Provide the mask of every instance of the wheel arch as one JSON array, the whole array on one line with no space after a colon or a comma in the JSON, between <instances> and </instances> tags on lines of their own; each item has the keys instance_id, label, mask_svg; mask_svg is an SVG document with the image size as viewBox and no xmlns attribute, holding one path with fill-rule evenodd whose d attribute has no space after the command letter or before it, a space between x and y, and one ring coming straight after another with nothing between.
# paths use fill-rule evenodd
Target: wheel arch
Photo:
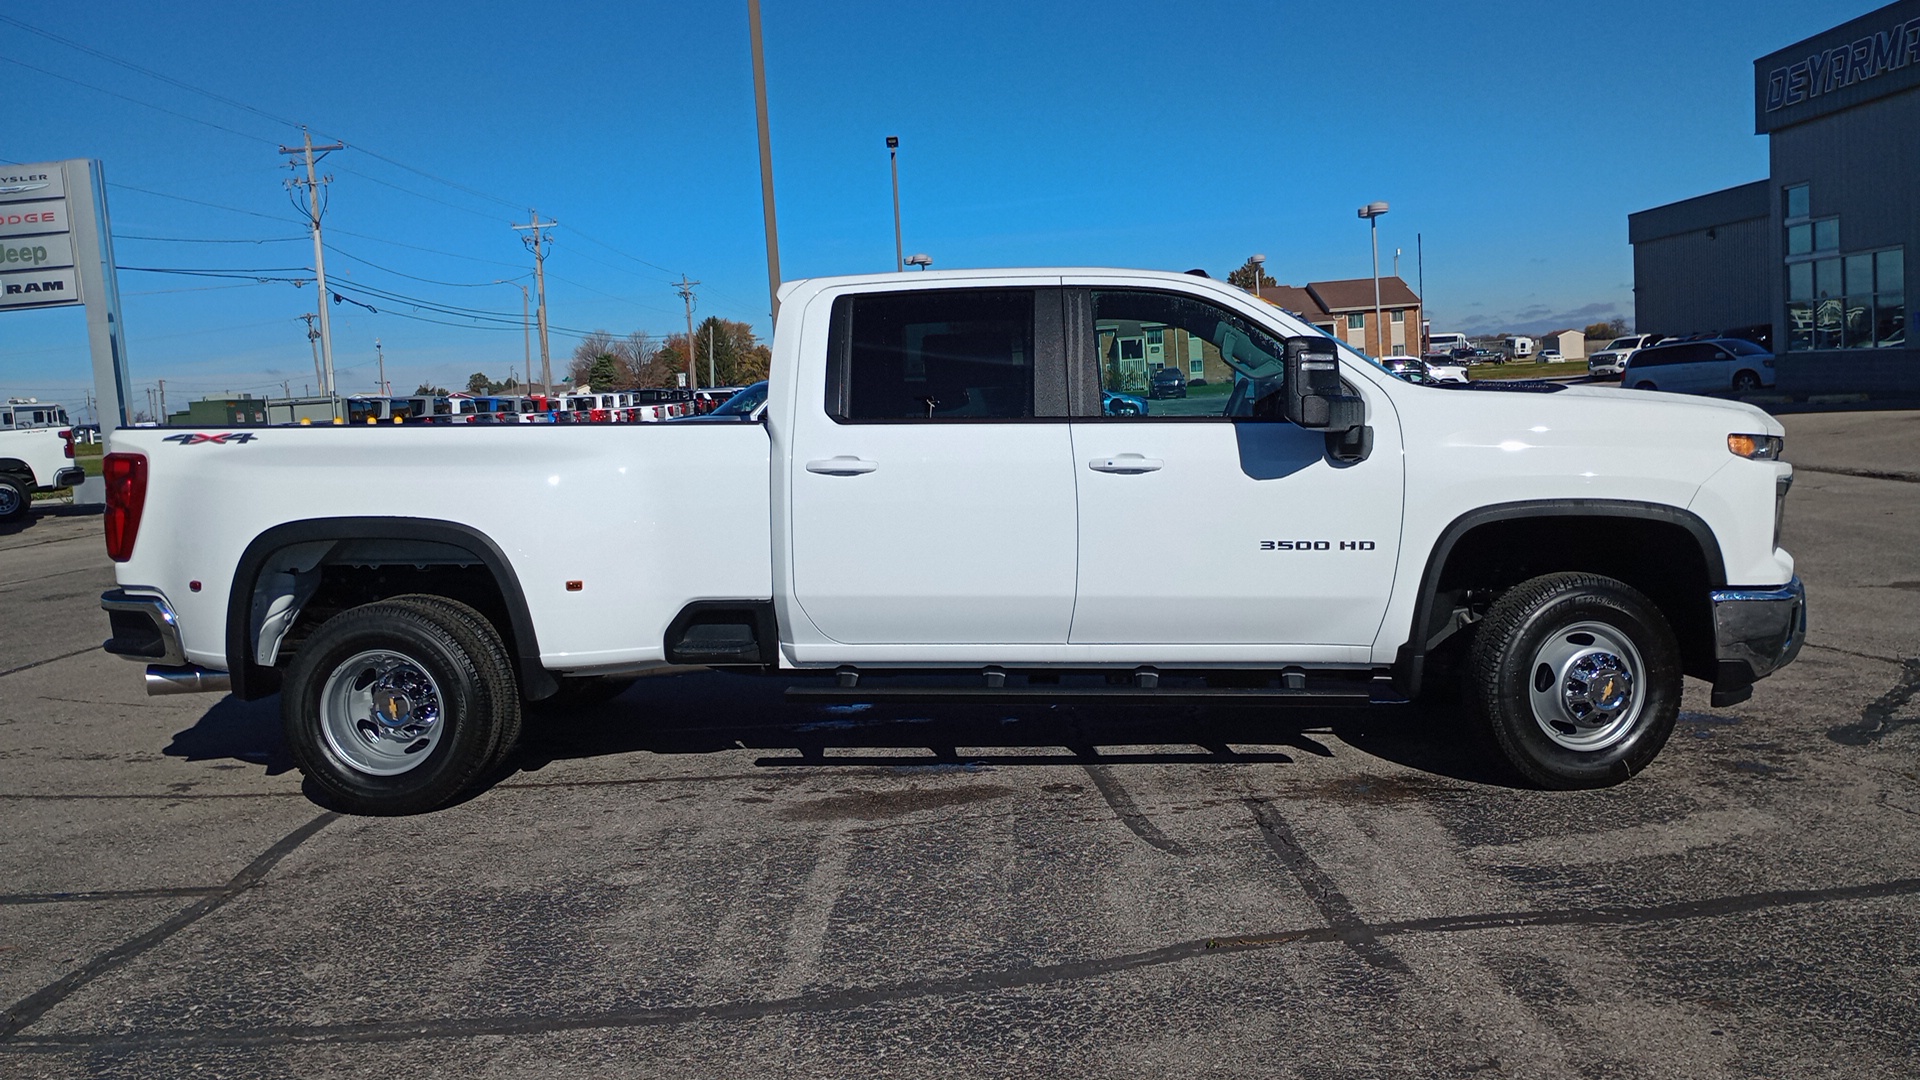
<instances>
[{"instance_id":1,"label":"wheel arch","mask_svg":"<svg viewBox=\"0 0 1920 1080\"><path fill-rule=\"evenodd\" d=\"M1468 589L1476 582L1499 588L1542 573L1570 570L1597 572L1616 577L1646 593L1674 624L1688 674L1711 679L1715 675L1709 590L1726 586L1724 561L1717 538L1705 520L1687 510L1665 504L1623 500L1556 499L1497 504L1469 510L1449 523L1432 546L1421 578L1406 642L1400 647L1392 670L1396 689L1410 697L1421 691L1426 660L1432 650L1469 624L1456 616ZM1547 551L1525 551L1510 559L1465 568L1467 560L1485 557L1502 543L1534 544L1570 538L1575 542ZM1621 565L1636 552L1662 550L1679 543L1680 558L1639 573ZM1596 557L1596 551L1615 534L1625 538L1622 549L1606 548L1609 557Z\"/></svg>"},{"instance_id":2,"label":"wheel arch","mask_svg":"<svg viewBox=\"0 0 1920 1080\"><path fill-rule=\"evenodd\" d=\"M549 696L557 684L541 663L536 631L518 577L503 551L489 536L470 526L445 520L391 517L339 517L300 520L277 525L256 536L245 549L233 575L227 611L226 646L233 694L245 701L267 696L279 688L280 670L258 662L252 630L254 606L270 558L299 545L337 545L349 542L390 542L455 549L470 556L489 580L499 602L500 630L514 659L523 695L535 699ZM329 564L323 555L314 559L315 566ZM394 564L404 565L404 556Z\"/></svg>"}]
</instances>

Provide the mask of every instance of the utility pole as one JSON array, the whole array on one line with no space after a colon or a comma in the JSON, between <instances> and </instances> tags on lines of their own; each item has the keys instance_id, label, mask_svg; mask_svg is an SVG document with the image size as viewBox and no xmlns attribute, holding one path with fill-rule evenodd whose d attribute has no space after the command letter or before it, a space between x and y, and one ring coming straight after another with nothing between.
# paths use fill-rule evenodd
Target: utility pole
<instances>
[{"instance_id":1,"label":"utility pole","mask_svg":"<svg viewBox=\"0 0 1920 1080\"><path fill-rule=\"evenodd\" d=\"M552 394L552 389L546 297L544 287L544 259L547 247L551 245L551 238L543 235L543 230L557 225L557 221L541 222L536 211L530 211L531 223L527 225L513 225L514 230L523 231L522 242L534 254L536 285L538 296L538 320L541 349L543 390L549 398Z\"/></svg>"},{"instance_id":2,"label":"utility pole","mask_svg":"<svg viewBox=\"0 0 1920 1080\"><path fill-rule=\"evenodd\" d=\"M376 353L380 391L382 396L390 396L390 391L384 375L384 359L380 339L376 338Z\"/></svg>"},{"instance_id":3,"label":"utility pole","mask_svg":"<svg viewBox=\"0 0 1920 1080\"><path fill-rule=\"evenodd\" d=\"M709 386L718 385L715 369L714 325L709 321Z\"/></svg>"},{"instance_id":4,"label":"utility pole","mask_svg":"<svg viewBox=\"0 0 1920 1080\"><path fill-rule=\"evenodd\" d=\"M683 273L681 281L676 287L686 306L687 334L687 349L686 366L687 388L691 390L697 386L694 352L694 337L691 316L694 304L693 286L699 285L700 281L688 281Z\"/></svg>"},{"instance_id":5,"label":"utility pole","mask_svg":"<svg viewBox=\"0 0 1920 1080\"><path fill-rule=\"evenodd\" d=\"M319 350L320 332L314 328L314 320L319 317L311 312L298 316L307 323L307 334L313 354L314 370L317 379L324 387L325 383L322 369ZM324 313L325 306L323 301L321 308Z\"/></svg>"},{"instance_id":6,"label":"utility pole","mask_svg":"<svg viewBox=\"0 0 1920 1080\"><path fill-rule=\"evenodd\" d=\"M1426 327L1429 320L1424 282L1423 234L1416 232L1416 253L1420 306L1421 324L1419 328L1421 352L1424 356L1427 345L1427 332Z\"/></svg>"},{"instance_id":7,"label":"utility pole","mask_svg":"<svg viewBox=\"0 0 1920 1080\"><path fill-rule=\"evenodd\" d=\"M767 105L765 71L759 0L748 0L749 23L756 106L770 293L770 313L777 324L779 303L778 296L781 279L777 240L777 230Z\"/></svg>"},{"instance_id":8,"label":"utility pole","mask_svg":"<svg viewBox=\"0 0 1920 1080\"><path fill-rule=\"evenodd\" d=\"M304 186L308 196L309 219L313 240L317 290L320 344L324 365L321 381L324 392L330 396L334 393L333 361L328 313L329 293L326 282L321 222L322 210L319 188L321 184L330 184L333 176L316 177L315 166L328 152L345 149L344 143L334 143L316 147L312 141L310 132L303 129L304 148L278 147L281 154L304 154L306 178L304 182L297 178L286 182L289 190ZM289 161L290 167L298 168L300 161Z\"/></svg>"},{"instance_id":9,"label":"utility pole","mask_svg":"<svg viewBox=\"0 0 1920 1080\"><path fill-rule=\"evenodd\" d=\"M525 364L529 372L529 381L531 381L531 323L529 313L529 291L526 286L522 285L515 281L496 279L494 283L508 284L519 289L523 296L523 342L525 350Z\"/></svg>"},{"instance_id":10,"label":"utility pole","mask_svg":"<svg viewBox=\"0 0 1920 1080\"><path fill-rule=\"evenodd\" d=\"M159 398L160 414L157 418L163 425L166 421L167 411L165 398L164 379L157 380Z\"/></svg>"}]
</instances>

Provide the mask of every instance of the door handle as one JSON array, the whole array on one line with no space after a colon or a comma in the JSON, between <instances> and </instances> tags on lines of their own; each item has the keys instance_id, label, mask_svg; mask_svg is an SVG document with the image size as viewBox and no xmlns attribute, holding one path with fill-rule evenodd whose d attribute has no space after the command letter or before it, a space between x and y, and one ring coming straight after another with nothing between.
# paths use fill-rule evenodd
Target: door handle
<instances>
[{"instance_id":1,"label":"door handle","mask_svg":"<svg viewBox=\"0 0 1920 1080\"><path fill-rule=\"evenodd\" d=\"M847 455L830 458L813 460L806 463L805 467L809 472L827 475L855 475L874 472L878 463Z\"/></svg>"},{"instance_id":2,"label":"door handle","mask_svg":"<svg viewBox=\"0 0 1920 1080\"><path fill-rule=\"evenodd\" d=\"M1163 467L1163 460L1156 458L1147 458L1138 454L1127 453L1107 457L1094 459L1088 462L1088 467L1095 471L1128 475L1157 471Z\"/></svg>"}]
</instances>

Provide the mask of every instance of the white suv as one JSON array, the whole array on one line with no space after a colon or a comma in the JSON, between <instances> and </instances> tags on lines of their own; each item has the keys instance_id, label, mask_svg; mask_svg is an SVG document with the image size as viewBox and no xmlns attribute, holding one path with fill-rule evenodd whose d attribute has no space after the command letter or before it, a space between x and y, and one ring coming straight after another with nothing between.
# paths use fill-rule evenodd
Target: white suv
<instances>
[{"instance_id":1,"label":"white suv","mask_svg":"<svg viewBox=\"0 0 1920 1080\"><path fill-rule=\"evenodd\" d=\"M1616 338L1604 349L1591 355L1589 359L1589 377L1618 376L1623 373L1630 359L1637 350L1652 346L1658 339L1658 335L1648 334L1637 334Z\"/></svg>"}]
</instances>

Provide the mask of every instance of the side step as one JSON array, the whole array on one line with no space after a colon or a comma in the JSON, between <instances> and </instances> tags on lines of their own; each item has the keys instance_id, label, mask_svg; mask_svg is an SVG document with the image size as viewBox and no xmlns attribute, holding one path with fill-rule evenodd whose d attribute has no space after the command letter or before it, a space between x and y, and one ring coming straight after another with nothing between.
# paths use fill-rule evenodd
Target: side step
<instances>
[{"instance_id":1,"label":"side step","mask_svg":"<svg viewBox=\"0 0 1920 1080\"><path fill-rule=\"evenodd\" d=\"M1072 687L1042 685L1012 688L941 686L891 687L794 686L786 689L786 701L801 704L834 703L907 704L1005 704L1010 705L1061 704L1231 707L1235 706L1364 707L1372 702L1368 689L1301 689L1202 687L1147 689L1132 686Z\"/></svg>"}]
</instances>

